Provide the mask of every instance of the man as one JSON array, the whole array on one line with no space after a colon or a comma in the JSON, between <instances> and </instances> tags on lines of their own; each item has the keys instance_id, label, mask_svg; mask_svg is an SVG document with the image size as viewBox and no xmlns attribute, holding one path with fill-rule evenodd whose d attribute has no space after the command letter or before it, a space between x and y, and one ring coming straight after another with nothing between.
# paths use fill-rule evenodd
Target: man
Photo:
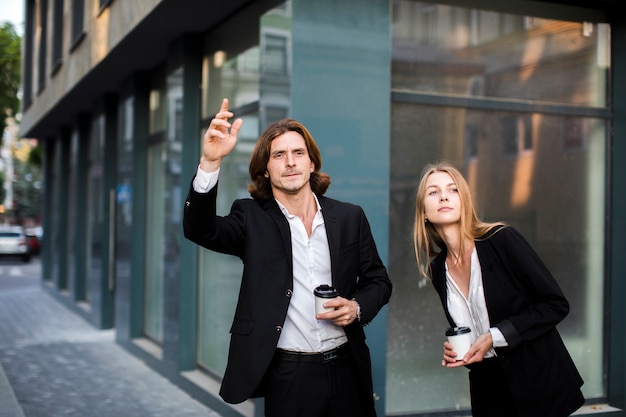
<instances>
[{"instance_id":1,"label":"man","mask_svg":"<svg viewBox=\"0 0 626 417\"><path fill-rule=\"evenodd\" d=\"M224 99L220 109L204 135L200 163L186 202L184 217L184 230L186 238L210 250L238 256L244 265L239 297L231 330L229 357L220 392L223 399L230 403L240 403L251 397L265 397L265 416L270 417L375 417L370 357L363 329L389 300L392 288L387 272L378 254L366 216L360 207L323 197L331 178L321 171L321 155L313 138L303 125L293 119L285 119L269 126L259 139L252 154L249 169L251 181L248 190L253 198L236 200L227 216L216 216L217 181L221 162L234 148L243 120L227 121L234 116L228 109L228 100ZM313 289L322 284L332 285L340 294L323 305L334 310L316 315Z\"/></svg>"}]
</instances>

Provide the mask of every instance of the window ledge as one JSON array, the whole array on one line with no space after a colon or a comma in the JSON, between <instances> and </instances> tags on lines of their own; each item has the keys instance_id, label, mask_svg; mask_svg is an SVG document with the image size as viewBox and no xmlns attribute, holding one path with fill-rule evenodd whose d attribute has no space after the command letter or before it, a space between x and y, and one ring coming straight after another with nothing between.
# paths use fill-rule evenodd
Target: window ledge
<instances>
[{"instance_id":1,"label":"window ledge","mask_svg":"<svg viewBox=\"0 0 626 417\"><path fill-rule=\"evenodd\" d=\"M587 415L605 413L620 412L623 410L616 408L612 407L607 404L596 404L584 406L571 415Z\"/></svg>"}]
</instances>

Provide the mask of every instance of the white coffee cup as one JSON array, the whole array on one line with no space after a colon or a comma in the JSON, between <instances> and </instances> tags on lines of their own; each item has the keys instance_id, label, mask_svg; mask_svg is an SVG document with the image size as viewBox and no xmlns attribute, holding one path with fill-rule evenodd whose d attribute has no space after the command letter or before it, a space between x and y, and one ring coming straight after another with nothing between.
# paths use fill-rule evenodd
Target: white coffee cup
<instances>
[{"instance_id":1,"label":"white coffee cup","mask_svg":"<svg viewBox=\"0 0 626 417\"><path fill-rule=\"evenodd\" d=\"M462 327L446 328L446 335L448 342L453 345L453 350L457 353L456 360L462 360L463 358L470 348L471 344L470 327Z\"/></svg>"},{"instance_id":2,"label":"white coffee cup","mask_svg":"<svg viewBox=\"0 0 626 417\"><path fill-rule=\"evenodd\" d=\"M326 302L338 296L338 294L335 288L329 285L323 284L314 289L315 301L315 310L316 314L319 314L335 310L335 307L326 308L322 305Z\"/></svg>"}]
</instances>

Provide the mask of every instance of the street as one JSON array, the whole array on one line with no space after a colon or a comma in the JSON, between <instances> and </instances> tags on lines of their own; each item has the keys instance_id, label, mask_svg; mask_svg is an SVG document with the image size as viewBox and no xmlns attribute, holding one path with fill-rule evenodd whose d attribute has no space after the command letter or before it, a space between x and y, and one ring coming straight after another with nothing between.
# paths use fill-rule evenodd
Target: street
<instances>
[{"instance_id":1,"label":"street","mask_svg":"<svg viewBox=\"0 0 626 417\"><path fill-rule=\"evenodd\" d=\"M0 289L16 289L22 287L29 287L35 285L39 285L41 278L41 260L39 256L32 256L30 263L25 263L18 259L12 259L8 258L4 259L0 259Z\"/></svg>"}]
</instances>

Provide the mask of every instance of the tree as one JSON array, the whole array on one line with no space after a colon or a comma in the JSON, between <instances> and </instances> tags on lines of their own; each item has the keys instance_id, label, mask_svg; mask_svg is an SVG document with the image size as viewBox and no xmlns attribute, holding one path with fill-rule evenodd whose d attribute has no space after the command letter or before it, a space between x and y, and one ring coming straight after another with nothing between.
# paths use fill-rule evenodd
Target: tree
<instances>
[{"instance_id":1,"label":"tree","mask_svg":"<svg viewBox=\"0 0 626 417\"><path fill-rule=\"evenodd\" d=\"M42 147L39 143L37 146L33 147L30 151L27 162L31 165L38 167L40 170L42 167L43 158L42 151Z\"/></svg>"},{"instance_id":2,"label":"tree","mask_svg":"<svg viewBox=\"0 0 626 417\"><path fill-rule=\"evenodd\" d=\"M41 197L41 147L36 140L30 139L19 139L11 146L11 154L13 170L12 185L13 209L11 213L14 222L18 224L24 224L28 221L37 221L39 217L42 202Z\"/></svg>"},{"instance_id":3,"label":"tree","mask_svg":"<svg viewBox=\"0 0 626 417\"><path fill-rule=\"evenodd\" d=\"M20 85L21 67L21 38L16 32L13 26L10 22L5 22L0 28L0 133L4 131L6 124L5 120L8 114L14 116L18 113L20 103L18 95Z\"/></svg>"},{"instance_id":4,"label":"tree","mask_svg":"<svg viewBox=\"0 0 626 417\"><path fill-rule=\"evenodd\" d=\"M39 167L16 158L15 157L14 163L13 199L14 201L13 213L16 223L23 224L25 219L36 219L39 217L41 205L41 173Z\"/></svg>"},{"instance_id":5,"label":"tree","mask_svg":"<svg viewBox=\"0 0 626 417\"><path fill-rule=\"evenodd\" d=\"M6 197L6 190L4 187L6 176L4 172L0 172L0 204L5 201Z\"/></svg>"}]
</instances>

